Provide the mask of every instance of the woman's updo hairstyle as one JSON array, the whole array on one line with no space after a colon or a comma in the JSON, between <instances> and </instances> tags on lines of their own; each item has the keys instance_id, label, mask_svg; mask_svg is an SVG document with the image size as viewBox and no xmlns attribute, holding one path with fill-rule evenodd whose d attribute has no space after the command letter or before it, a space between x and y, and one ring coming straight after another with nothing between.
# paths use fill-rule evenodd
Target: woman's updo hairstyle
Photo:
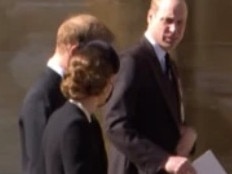
<instances>
[{"instance_id":1,"label":"woman's updo hairstyle","mask_svg":"<svg viewBox=\"0 0 232 174\"><path fill-rule=\"evenodd\" d=\"M117 54L111 45L103 41L98 40L94 40L87 43L78 49L78 50L73 56L70 61L66 72L63 78L61 85L61 89L64 96L69 99L77 100L92 96L95 96L101 94L104 88L105 88L110 77L118 72L119 68L119 59Z\"/></svg>"}]
</instances>

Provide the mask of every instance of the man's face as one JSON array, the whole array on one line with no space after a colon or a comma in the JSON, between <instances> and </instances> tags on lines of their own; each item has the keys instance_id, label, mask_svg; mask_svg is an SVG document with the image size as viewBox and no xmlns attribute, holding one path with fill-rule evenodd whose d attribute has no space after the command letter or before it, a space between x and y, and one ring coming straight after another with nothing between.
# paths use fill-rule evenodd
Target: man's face
<instances>
[{"instance_id":1,"label":"man's face","mask_svg":"<svg viewBox=\"0 0 232 174\"><path fill-rule=\"evenodd\" d=\"M176 47L179 43L182 40L185 29L187 17L187 8L185 2L184 2L180 0L162 0L160 3L158 8L156 12L155 13L153 9L149 11L147 21L148 19L148 26L147 31L153 38L164 50L168 51Z\"/></svg>"}]
</instances>

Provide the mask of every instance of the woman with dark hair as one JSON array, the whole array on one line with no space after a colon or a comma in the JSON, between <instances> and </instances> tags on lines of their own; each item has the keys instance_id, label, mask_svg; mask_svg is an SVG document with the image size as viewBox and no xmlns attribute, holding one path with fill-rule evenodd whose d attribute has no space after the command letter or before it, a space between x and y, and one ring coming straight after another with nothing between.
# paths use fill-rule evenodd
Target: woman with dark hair
<instances>
[{"instance_id":1,"label":"woman with dark hair","mask_svg":"<svg viewBox=\"0 0 232 174\"><path fill-rule=\"evenodd\" d=\"M71 59L66 73L61 84L61 88L63 95L67 98L67 102L52 115L46 127L42 144L42 156L39 166L39 174L107 174L107 162L102 133L98 122L93 114L96 110L98 108L106 103L112 91L114 77L119 68L119 59L113 48L108 44L102 41L91 41L80 48Z\"/></svg>"}]
</instances>

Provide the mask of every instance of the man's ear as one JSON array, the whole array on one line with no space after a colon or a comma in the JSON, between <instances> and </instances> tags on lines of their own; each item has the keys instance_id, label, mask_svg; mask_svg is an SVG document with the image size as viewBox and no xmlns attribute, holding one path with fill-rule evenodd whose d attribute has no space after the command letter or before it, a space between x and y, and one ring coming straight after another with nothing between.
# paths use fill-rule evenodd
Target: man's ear
<instances>
[{"instance_id":1,"label":"man's ear","mask_svg":"<svg viewBox=\"0 0 232 174\"><path fill-rule=\"evenodd\" d=\"M79 44L78 43L76 44L70 45L70 57L72 55L77 51Z\"/></svg>"},{"instance_id":2,"label":"man's ear","mask_svg":"<svg viewBox=\"0 0 232 174\"><path fill-rule=\"evenodd\" d=\"M67 51L66 50L67 55L66 53L65 67L67 66L71 58L75 53L77 51L78 45L76 44L69 44L67 47L66 45Z\"/></svg>"},{"instance_id":3,"label":"man's ear","mask_svg":"<svg viewBox=\"0 0 232 174\"><path fill-rule=\"evenodd\" d=\"M147 23L149 24L154 14L154 12L150 9L147 14Z\"/></svg>"}]
</instances>

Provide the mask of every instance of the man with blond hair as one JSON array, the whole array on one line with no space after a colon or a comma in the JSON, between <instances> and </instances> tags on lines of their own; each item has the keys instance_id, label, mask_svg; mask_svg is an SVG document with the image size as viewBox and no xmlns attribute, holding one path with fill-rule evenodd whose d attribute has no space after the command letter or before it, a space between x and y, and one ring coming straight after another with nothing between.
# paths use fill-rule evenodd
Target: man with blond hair
<instances>
[{"instance_id":1,"label":"man with blond hair","mask_svg":"<svg viewBox=\"0 0 232 174\"><path fill-rule=\"evenodd\" d=\"M65 70L66 70L69 60L75 51L84 44L91 40L95 40L96 39L105 41L109 43L113 42L114 37L110 30L102 23L98 19L93 16L86 14L81 14L72 17L64 21L60 26L57 33L56 44L55 52L53 56L48 60L46 68L44 72L40 78L31 88L26 95L22 107L19 120L20 132L21 139L22 153L23 174L31 174L35 167L36 166L40 150L42 136L44 131L44 129L51 114L58 108L64 104L65 100L61 93L60 88L60 83Z\"/></svg>"},{"instance_id":2,"label":"man with blond hair","mask_svg":"<svg viewBox=\"0 0 232 174\"><path fill-rule=\"evenodd\" d=\"M113 94L109 102L106 107L106 119L105 121L107 134L112 143L109 154L109 174L197 174L188 159L196 140L197 135L193 128L187 126L185 121L184 116L177 70L173 61L169 59L169 54L179 43L182 39L185 29L187 17L187 8L185 0L152 0L147 16L148 25L144 35L140 42L128 50L121 54L121 63Z\"/></svg>"}]
</instances>

